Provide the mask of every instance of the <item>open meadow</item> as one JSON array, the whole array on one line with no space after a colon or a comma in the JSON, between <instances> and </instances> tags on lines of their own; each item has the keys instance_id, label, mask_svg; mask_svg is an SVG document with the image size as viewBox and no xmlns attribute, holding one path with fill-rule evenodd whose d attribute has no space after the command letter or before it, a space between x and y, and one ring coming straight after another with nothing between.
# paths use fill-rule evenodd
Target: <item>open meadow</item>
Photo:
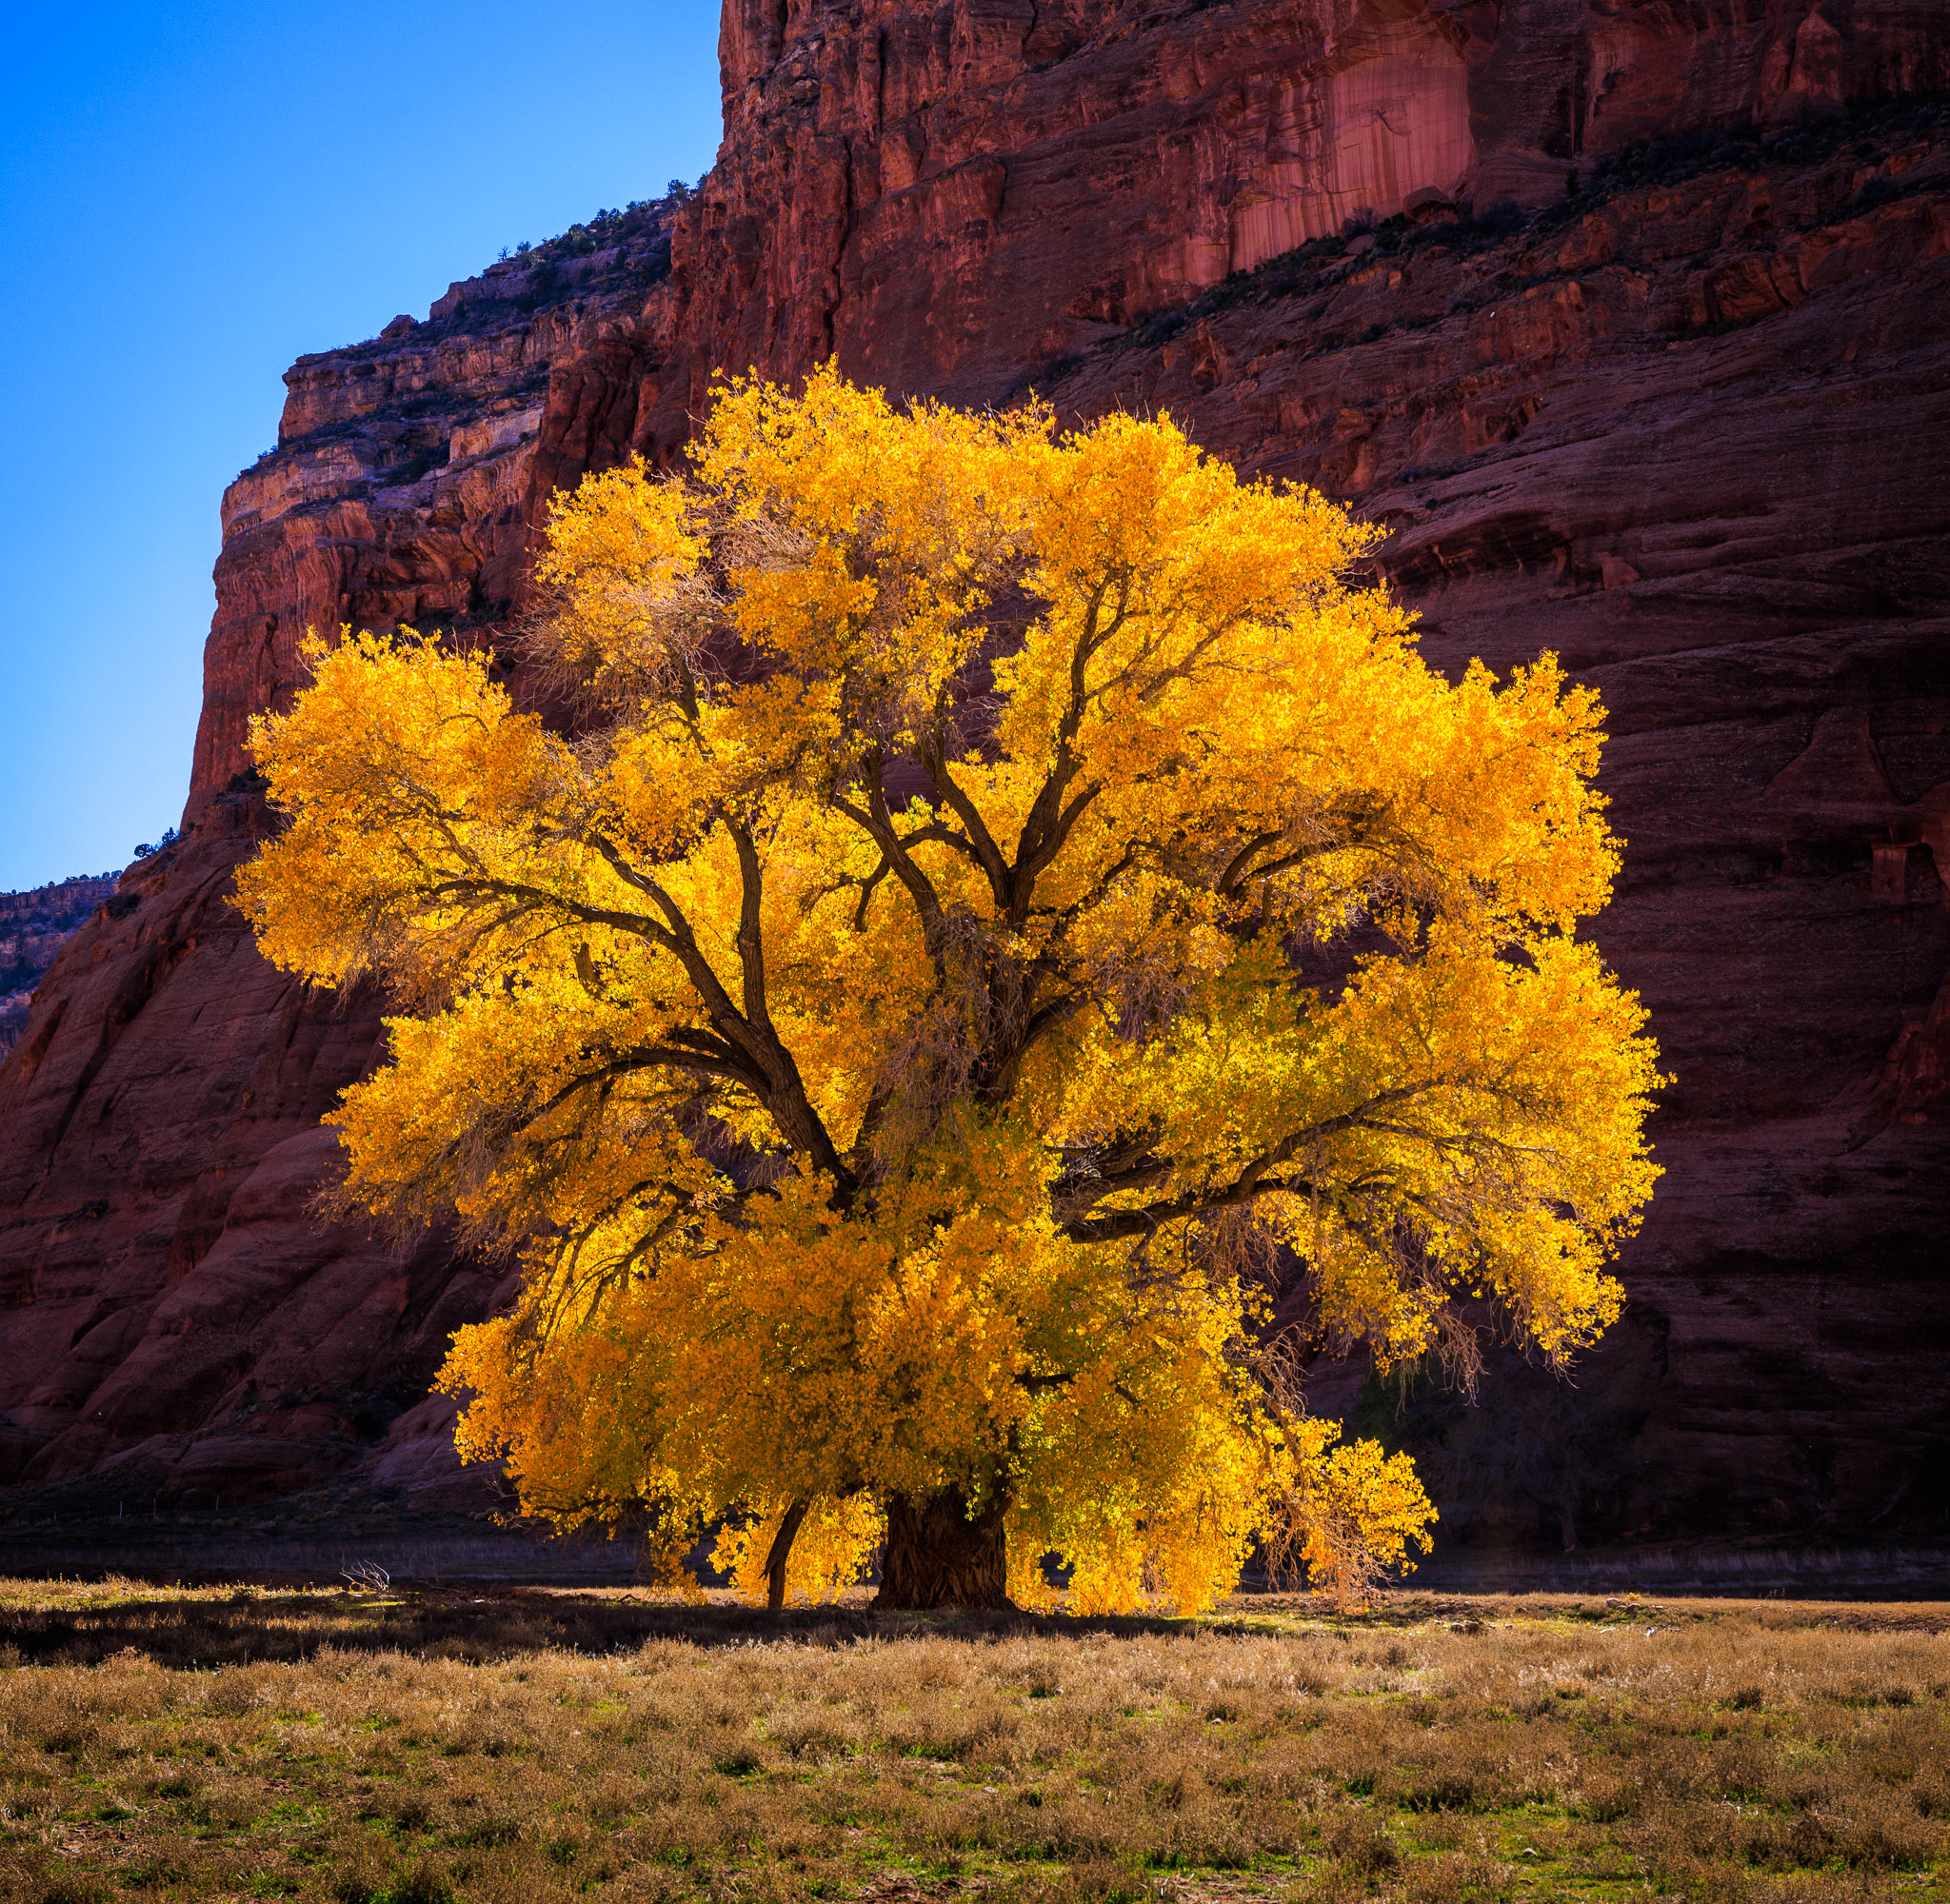
<instances>
[{"instance_id":1,"label":"open meadow","mask_svg":"<svg viewBox=\"0 0 1950 1904\"><path fill-rule=\"evenodd\" d=\"M169 1588L109 1583L0 1582L0 1898L36 1904L232 1897L440 1904L440 1900L846 1897L1480 1899L1677 1896L1779 1900L1950 1896L1950 1610L1928 1606L1386 1596L1363 1616L1332 1616L1303 1599L1241 1599L1203 1622L876 1616L856 1604L770 1616L731 1605L659 1606L635 1594L451 1587L375 1593Z\"/></svg>"}]
</instances>

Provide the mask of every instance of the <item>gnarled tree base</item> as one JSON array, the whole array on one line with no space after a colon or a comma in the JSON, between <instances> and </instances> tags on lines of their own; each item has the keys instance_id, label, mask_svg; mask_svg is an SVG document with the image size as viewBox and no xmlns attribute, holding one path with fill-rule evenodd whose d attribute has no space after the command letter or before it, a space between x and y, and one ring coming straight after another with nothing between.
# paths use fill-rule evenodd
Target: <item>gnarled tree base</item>
<instances>
[{"instance_id":1,"label":"gnarled tree base","mask_svg":"<svg viewBox=\"0 0 1950 1904\"><path fill-rule=\"evenodd\" d=\"M885 1550L877 1610L924 1610L948 1608L1013 1608L1007 1596L1004 1511L999 1501L971 1520L964 1496L954 1490L921 1500L895 1494L888 1502Z\"/></svg>"}]
</instances>

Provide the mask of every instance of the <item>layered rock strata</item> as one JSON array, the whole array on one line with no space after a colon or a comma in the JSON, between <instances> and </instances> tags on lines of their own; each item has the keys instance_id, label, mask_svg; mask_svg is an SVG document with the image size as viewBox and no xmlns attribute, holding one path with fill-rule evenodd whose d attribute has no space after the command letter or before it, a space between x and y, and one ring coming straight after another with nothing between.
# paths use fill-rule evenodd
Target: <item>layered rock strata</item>
<instances>
[{"instance_id":1,"label":"layered rock strata","mask_svg":"<svg viewBox=\"0 0 1950 1904\"><path fill-rule=\"evenodd\" d=\"M83 876L27 891L0 894L0 1062L5 1059L27 1026L34 989L61 949L84 922L94 906L111 898L117 878L113 875Z\"/></svg>"},{"instance_id":2,"label":"layered rock strata","mask_svg":"<svg viewBox=\"0 0 1950 1904\"><path fill-rule=\"evenodd\" d=\"M457 286L428 320L294 367L279 448L230 491L187 839L124 879L133 909L90 926L56 963L0 1093L0 1393L10 1474L25 1485L138 1471L165 1489L289 1489L361 1467L454 1500L437 1403L418 1403L447 1328L492 1301L496 1274L428 1242L407 1259L307 1215L329 1151L315 1120L375 1052L373 1002L306 999L255 959L223 891L265 821L242 752L248 715L289 695L306 625L420 624L494 634L511 608L546 495L592 466L675 453L724 368L790 376L823 358L898 391L1006 402L1032 383L1065 414L1162 407L1248 469L1317 483L1391 528L1380 565L1423 613L1428 652L1445 667L1559 651L1613 710L1605 783L1631 850L1601 942L1647 1001L1675 1081L1658 1131L1666 1181L1624 1268L1631 1315L1572 1390L1502 1365L1478 1409L1339 1396L1424 1450L1453 1538L1561 1541L1736 1532L1831 1538L1942 1529L1945 1283L1937 1260L1950 1153L1950 919L1940 876L1950 801L1945 471L1950 199L1939 120L1900 103L1950 86L1950 35L1940 9L1797 0L1685 10L1378 0L806 6L729 0L723 33L726 144L700 192L537 288L524 262Z\"/></svg>"},{"instance_id":3,"label":"layered rock strata","mask_svg":"<svg viewBox=\"0 0 1950 1904\"><path fill-rule=\"evenodd\" d=\"M617 330L634 331L646 298L668 278L673 204L662 201L614 215L451 286L423 323L402 314L365 346L301 358L289 372L278 446L237 478L222 500L223 543L215 573L218 605L205 650L205 691L185 822L194 823L206 801L248 765L243 747L250 715L287 703L302 672L299 650L308 629L330 635L343 624L389 628L402 623L429 630L490 628L506 616L522 585L530 477L558 367L598 356Z\"/></svg>"},{"instance_id":4,"label":"layered rock strata","mask_svg":"<svg viewBox=\"0 0 1950 1904\"><path fill-rule=\"evenodd\" d=\"M1391 531L1380 565L1423 616L1424 652L1452 672L1479 655L1501 671L1551 648L1603 695L1611 732L1602 779L1629 851L1598 941L1646 1003L1672 1078L1655 1131L1665 1177L1624 1266L1633 1312L1571 1391L1507 1368L1477 1411L1415 1399L1410 1417L1455 1532L1546 1528L1561 1538L1739 1528L1943 1526L1950 1278L1941 1241L1950 1206L1950 517L1942 481L1950 430L1950 361L1939 314L1950 293L1950 115L1643 159L1518 233L1440 221L1322 248L1150 327L1160 341L1104 347L1049 387L1059 408L1164 408L1241 466L1348 495Z\"/></svg>"}]
</instances>

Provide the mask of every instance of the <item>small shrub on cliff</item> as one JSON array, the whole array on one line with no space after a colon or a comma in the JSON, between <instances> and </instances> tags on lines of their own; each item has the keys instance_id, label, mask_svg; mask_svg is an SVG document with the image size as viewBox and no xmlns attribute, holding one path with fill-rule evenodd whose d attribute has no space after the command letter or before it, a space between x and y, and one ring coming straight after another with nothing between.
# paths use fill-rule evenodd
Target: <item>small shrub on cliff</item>
<instances>
[{"instance_id":1,"label":"small shrub on cliff","mask_svg":"<svg viewBox=\"0 0 1950 1904\"><path fill-rule=\"evenodd\" d=\"M1605 900L1617 859L1593 785L1601 709L1546 657L1502 686L1479 664L1452 685L1421 663L1403 612L1341 578L1374 538L1317 494L1242 483L1168 423L1116 417L1063 437L1044 411L975 418L925 404L905 412L821 372L799 399L752 383L724 392L686 478L611 471L556 505L541 575L559 596L530 657L584 725L573 743L517 710L481 657L365 636L311 650L314 684L253 741L289 826L242 876L243 900L274 961L322 982L380 970L399 997L390 1064L344 1097L348 1202L408 1223L456 1212L473 1236L523 1245L529 1275L518 1313L460 1334L444 1382L469 1396L463 1450L507 1457L527 1507L563 1521L647 1511L680 1550L702 1521L729 1517L720 1557L753 1591L835 1591L885 1537L884 1602L1046 1600L1041 1557L1064 1557L1075 1608L1204 1607L1229 1590L1254 1542L1337 1584L1403 1560L1431 1517L1412 1469L1297 1405L1290 1341L1266 1337L1274 1266L1300 1259L1319 1338L1390 1363L1470 1352L1456 1302L1488 1295L1544 1359L1562 1366L1618 1312L1606 1259L1650 1191L1642 1124L1656 1074L1640 1010L1576 930Z\"/></svg>"}]
</instances>

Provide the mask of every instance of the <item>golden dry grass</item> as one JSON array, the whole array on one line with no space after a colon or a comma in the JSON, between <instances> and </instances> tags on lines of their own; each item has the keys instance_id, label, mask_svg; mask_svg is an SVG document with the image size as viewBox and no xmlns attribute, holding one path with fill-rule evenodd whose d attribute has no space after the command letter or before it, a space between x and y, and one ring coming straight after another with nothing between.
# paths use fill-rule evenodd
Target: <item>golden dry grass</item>
<instances>
[{"instance_id":1,"label":"golden dry grass","mask_svg":"<svg viewBox=\"0 0 1950 1904\"><path fill-rule=\"evenodd\" d=\"M0 1588L0 1897L28 1904L106 1904L125 1898L307 1897L349 1904L654 1897L1303 1897L1401 1900L1685 1896L1767 1900L1936 1896L1950 1893L1950 1640L1940 1610L1390 1598L1362 1620L1323 1617L1304 1602L1239 1602L1233 1617L1204 1623L878 1619L856 1608L769 1618L728 1608L661 1610L627 1595L457 1592L359 1597L14 1583Z\"/></svg>"}]
</instances>

